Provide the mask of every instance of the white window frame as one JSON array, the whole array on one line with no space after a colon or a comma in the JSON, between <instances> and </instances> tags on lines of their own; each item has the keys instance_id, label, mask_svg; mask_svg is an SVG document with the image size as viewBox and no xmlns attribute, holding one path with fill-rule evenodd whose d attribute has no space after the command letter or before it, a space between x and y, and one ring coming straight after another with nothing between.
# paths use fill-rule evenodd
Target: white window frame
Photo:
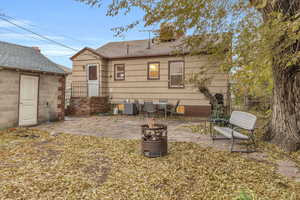
<instances>
[{"instance_id":1,"label":"white window frame","mask_svg":"<svg viewBox=\"0 0 300 200\"><path fill-rule=\"evenodd\" d=\"M125 64L120 64L122 63L118 64L114 64L114 80L117 81L124 81L125 79L126 73L125 68ZM124 77L122 78L118 78L117 76L118 70L117 72L117 67L118 65L122 65L124 68Z\"/></svg>"},{"instance_id":2,"label":"white window frame","mask_svg":"<svg viewBox=\"0 0 300 200\"><path fill-rule=\"evenodd\" d=\"M184 82L185 80L185 61L183 60L176 60L172 61L169 61L168 64L169 70L168 68L169 77L168 75L169 79L169 87L170 89L174 88L177 89L184 88L185 86ZM174 63L178 63L178 62L182 63L182 73L178 74L180 73L171 74L171 64ZM171 85L171 76L174 75L182 75L182 85Z\"/></svg>"}]
</instances>

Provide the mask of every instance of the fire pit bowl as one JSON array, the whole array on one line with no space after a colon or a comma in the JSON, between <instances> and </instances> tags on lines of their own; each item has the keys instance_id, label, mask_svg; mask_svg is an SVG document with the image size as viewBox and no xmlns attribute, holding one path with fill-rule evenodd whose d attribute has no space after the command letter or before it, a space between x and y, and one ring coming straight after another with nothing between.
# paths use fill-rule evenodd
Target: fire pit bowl
<instances>
[{"instance_id":1,"label":"fire pit bowl","mask_svg":"<svg viewBox=\"0 0 300 200\"><path fill-rule=\"evenodd\" d=\"M167 126L162 124L154 124L153 128L149 128L149 125L146 124L141 126L141 132L142 136L141 141L141 152L144 156L153 158L156 157L160 157L166 155L167 155Z\"/></svg>"}]
</instances>

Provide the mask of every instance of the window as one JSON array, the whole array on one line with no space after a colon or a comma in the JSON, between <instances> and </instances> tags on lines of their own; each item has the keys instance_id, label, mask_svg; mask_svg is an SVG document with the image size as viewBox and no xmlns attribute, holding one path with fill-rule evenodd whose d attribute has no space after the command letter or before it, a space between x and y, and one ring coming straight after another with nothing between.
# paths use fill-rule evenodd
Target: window
<instances>
[{"instance_id":1,"label":"window","mask_svg":"<svg viewBox=\"0 0 300 200\"><path fill-rule=\"evenodd\" d=\"M114 67L114 79L117 80L125 80L125 65L123 64L115 64Z\"/></svg>"},{"instance_id":2,"label":"window","mask_svg":"<svg viewBox=\"0 0 300 200\"><path fill-rule=\"evenodd\" d=\"M97 66L95 65L88 65L88 80L97 80Z\"/></svg>"},{"instance_id":3,"label":"window","mask_svg":"<svg viewBox=\"0 0 300 200\"><path fill-rule=\"evenodd\" d=\"M148 75L147 76L148 80L159 80L160 78L160 63L158 62L154 62L152 63L148 63L148 67L147 71Z\"/></svg>"},{"instance_id":4,"label":"window","mask_svg":"<svg viewBox=\"0 0 300 200\"><path fill-rule=\"evenodd\" d=\"M169 88L184 88L184 61L169 61Z\"/></svg>"}]
</instances>

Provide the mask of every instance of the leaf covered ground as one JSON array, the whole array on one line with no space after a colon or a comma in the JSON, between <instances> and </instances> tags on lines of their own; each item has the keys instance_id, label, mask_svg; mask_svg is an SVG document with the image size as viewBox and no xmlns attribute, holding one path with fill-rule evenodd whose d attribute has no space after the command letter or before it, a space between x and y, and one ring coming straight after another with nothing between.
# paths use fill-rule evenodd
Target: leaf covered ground
<instances>
[{"instance_id":1,"label":"leaf covered ground","mask_svg":"<svg viewBox=\"0 0 300 200\"><path fill-rule=\"evenodd\" d=\"M66 134L60 134L56 136L51 136L46 132L34 129L10 129L0 132L0 199L111 199L115 200L122 199L147 199L161 199L165 200L188 199L234 199L239 196L241 191L245 191L254 199L300 199L300 184L291 181L279 175L274 168L266 163L260 163L246 159L238 154L233 154L215 151L208 148L201 148L198 144L186 143L169 143L169 155L165 157L152 159L142 157L139 153L139 140L121 140L87 136L78 136Z\"/></svg>"}]
</instances>

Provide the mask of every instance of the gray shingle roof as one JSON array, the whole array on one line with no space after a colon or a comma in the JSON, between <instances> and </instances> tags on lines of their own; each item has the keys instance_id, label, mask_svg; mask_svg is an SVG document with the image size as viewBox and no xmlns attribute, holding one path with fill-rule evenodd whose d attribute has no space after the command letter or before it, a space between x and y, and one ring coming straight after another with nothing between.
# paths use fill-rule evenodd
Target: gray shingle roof
<instances>
[{"instance_id":1,"label":"gray shingle roof","mask_svg":"<svg viewBox=\"0 0 300 200\"><path fill-rule=\"evenodd\" d=\"M162 42L160 43L151 41L151 45L149 50L147 47L148 47L148 40L135 40L131 41L113 42L108 43L104 45L97 49L95 51L107 58L113 58L132 57L151 56L168 55L172 55L172 54L178 47L182 42L183 41L179 39L172 42ZM128 54L127 51L127 47L128 49Z\"/></svg>"},{"instance_id":2,"label":"gray shingle roof","mask_svg":"<svg viewBox=\"0 0 300 200\"><path fill-rule=\"evenodd\" d=\"M27 47L9 43L0 41L0 67L12 68L15 69L15 68L25 70L39 71L65 74L64 70L57 64L53 62L43 55L31 47Z\"/></svg>"},{"instance_id":3,"label":"gray shingle roof","mask_svg":"<svg viewBox=\"0 0 300 200\"><path fill-rule=\"evenodd\" d=\"M64 70L65 73L70 74L72 73L72 69L61 65L59 65L60 68Z\"/></svg>"}]
</instances>

